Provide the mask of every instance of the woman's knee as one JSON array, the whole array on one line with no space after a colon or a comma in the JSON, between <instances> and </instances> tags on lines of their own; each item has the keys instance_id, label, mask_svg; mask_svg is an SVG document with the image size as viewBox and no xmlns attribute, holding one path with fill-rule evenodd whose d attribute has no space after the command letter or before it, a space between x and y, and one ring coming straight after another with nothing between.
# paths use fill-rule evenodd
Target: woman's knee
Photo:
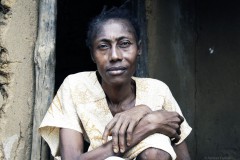
<instances>
[{"instance_id":1,"label":"woman's knee","mask_svg":"<svg viewBox=\"0 0 240 160\"><path fill-rule=\"evenodd\" d=\"M171 158L170 154L165 151L164 151L160 149L153 148L149 148L145 150L138 155L137 160L171 160Z\"/></svg>"}]
</instances>

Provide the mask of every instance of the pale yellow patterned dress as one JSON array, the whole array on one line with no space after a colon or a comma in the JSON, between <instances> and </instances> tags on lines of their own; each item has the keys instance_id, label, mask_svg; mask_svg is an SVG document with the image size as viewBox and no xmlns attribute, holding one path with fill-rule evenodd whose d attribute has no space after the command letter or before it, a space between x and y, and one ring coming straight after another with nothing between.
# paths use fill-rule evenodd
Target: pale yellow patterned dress
<instances>
[{"instance_id":1,"label":"pale yellow patterned dress","mask_svg":"<svg viewBox=\"0 0 240 160\"><path fill-rule=\"evenodd\" d=\"M57 93L41 124L39 131L40 135L43 137L50 147L52 155L57 159L61 159L59 149L59 128L67 128L75 130L82 133L84 137L84 139L90 143L89 151L97 147L102 145L102 136L105 127L113 117L108 107L104 92L97 78L96 72L83 72L71 75L66 78ZM147 105L153 110L157 110L164 109L170 111L176 111L182 115L182 113L177 103L173 97L167 85L162 82L161 81L149 78L140 78L132 77L136 84L136 105L143 104ZM171 145L170 139L164 135L156 133L146 138L124 155L124 159L133 159L144 150L150 147L158 148L167 151L175 160L176 155ZM181 125L181 140L177 143L181 143L191 132L191 128L185 120Z\"/></svg>"}]
</instances>

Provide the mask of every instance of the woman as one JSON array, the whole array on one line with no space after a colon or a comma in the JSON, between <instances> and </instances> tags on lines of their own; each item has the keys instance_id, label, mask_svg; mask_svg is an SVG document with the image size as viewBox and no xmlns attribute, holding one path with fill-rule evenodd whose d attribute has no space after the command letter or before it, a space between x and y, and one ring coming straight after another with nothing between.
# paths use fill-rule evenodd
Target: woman
<instances>
[{"instance_id":1,"label":"woman","mask_svg":"<svg viewBox=\"0 0 240 160\"><path fill-rule=\"evenodd\" d=\"M89 26L87 41L93 61L97 64L97 72L83 72L68 76L59 89L39 129L40 133L49 145L51 149L52 155L58 159L87 159L102 160L115 156L130 159L157 159L162 160L175 159L177 154L177 159L190 159L184 139L190 134L191 129L185 120L183 121L182 113L178 105L174 99L168 87L162 82L154 79L133 77L135 71L137 58L141 53L141 45L139 28L135 20L130 16L126 10L119 8L114 8L108 11L104 11L91 22ZM88 151L84 153L84 139L90 143Z\"/></svg>"}]
</instances>

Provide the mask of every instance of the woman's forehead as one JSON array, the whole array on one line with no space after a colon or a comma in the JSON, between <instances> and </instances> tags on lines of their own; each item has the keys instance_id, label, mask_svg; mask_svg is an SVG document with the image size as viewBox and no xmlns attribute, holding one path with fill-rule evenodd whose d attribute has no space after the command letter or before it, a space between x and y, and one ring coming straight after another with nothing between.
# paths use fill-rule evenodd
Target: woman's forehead
<instances>
[{"instance_id":1,"label":"woman's forehead","mask_svg":"<svg viewBox=\"0 0 240 160\"><path fill-rule=\"evenodd\" d=\"M122 19L110 19L100 25L98 30L96 36L97 39L101 37L110 36L125 36L130 37L134 36L135 38L135 31L131 23L126 20Z\"/></svg>"}]
</instances>

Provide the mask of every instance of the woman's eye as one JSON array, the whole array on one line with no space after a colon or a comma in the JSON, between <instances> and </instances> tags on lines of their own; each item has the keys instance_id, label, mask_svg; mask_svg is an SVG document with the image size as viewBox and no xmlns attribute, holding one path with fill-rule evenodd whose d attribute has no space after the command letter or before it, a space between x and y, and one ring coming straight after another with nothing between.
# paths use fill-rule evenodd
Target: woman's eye
<instances>
[{"instance_id":1,"label":"woman's eye","mask_svg":"<svg viewBox=\"0 0 240 160\"><path fill-rule=\"evenodd\" d=\"M104 44L100 44L100 46L99 44L97 48L100 49L105 50L103 49L108 49L108 45Z\"/></svg>"},{"instance_id":2,"label":"woman's eye","mask_svg":"<svg viewBox=\"0 0 240 160\"><path fill-rule=\"evenodd\" d=\"M122 48L126 48L130 46L131 44L131 42L129 41L124 41L122 42L121 42L119 46Z\"/></svg>"}]
</instances>

